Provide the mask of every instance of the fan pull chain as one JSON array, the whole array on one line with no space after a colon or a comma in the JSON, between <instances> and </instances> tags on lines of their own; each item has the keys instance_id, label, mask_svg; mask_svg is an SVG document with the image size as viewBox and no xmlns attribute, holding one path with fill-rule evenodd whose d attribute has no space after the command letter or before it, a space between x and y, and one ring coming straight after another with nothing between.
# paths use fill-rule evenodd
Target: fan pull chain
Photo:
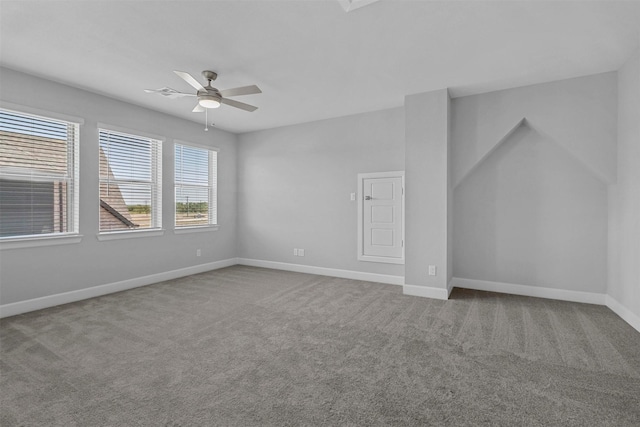
<instances>
[{"instance_id":1,"label":"fan pull chain","mask_svg":"<svg viewBox=\"0 0 640 427\"><path fill-rule=\"evenodd\" d=\"M205 108L205 131L206 131L210 130L208 128L208 108Z\"/></svg>"}]
</instances>

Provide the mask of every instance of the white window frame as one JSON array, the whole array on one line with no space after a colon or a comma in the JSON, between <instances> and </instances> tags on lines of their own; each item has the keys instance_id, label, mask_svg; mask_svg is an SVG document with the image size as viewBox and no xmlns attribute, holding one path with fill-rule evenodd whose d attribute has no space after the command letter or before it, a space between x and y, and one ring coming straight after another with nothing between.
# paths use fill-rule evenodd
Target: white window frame
<instances>
[{"instance_id":1,"label":"white window frame","mask_svg":"<svg viewBox=\"0 0 640 427\"><path fill-rule=\"evenodd\" d=\"M101 241L123 239L141 237L147 237L160 236L164 234L164 230L162 227L162 166L163 159L162 154L162 148L165 138L157 135L146 132L103 123L97 123L99 145L100 134L102 131L114 134L119 134L152 141L152 158L152 165L156 165L152 170L153 181L151 198L152 214L152 223L150 228L138 229L98 230L97 239ZM133 182L124 180L123 182ZM100 183L100 177L98 177Z\"/></svg>"},{"instance_id":2,"label":"white window frame","mask_svg":"<svg viewBox=\"0 0 640 427\"><path fill-rule=\"evenodd\" d=\"M83 237L79 232L80 191L79 170L80 130L85 121L81 118L12 103L0 102L0 108L6 112L33 118L63 123L74 126L73 140L69 142L71 146L67 149L68 162L67 181L71 184L67 194L66 213L67 217L66 232L0 237L0 250L79 243ZM43 173L32 173L31 169L21 168L7 168L0 172L0 177L29 180L39 180L50 181L61 177Z\"/></svg>"},{"instance_id":3,"label":"white window frame","mask_svg":"<svg viewBox=\"0 0 640 427\"><path fill-rule=\"evenodd\" d=\"M174 140L174 201L173 205L174 215L174 234L181 234L198 232L215 231L219 230L217 197L218 193L218 160L220 151L218 147L213 147L187 142L180 140ZM176 181L177 170L175 168L176 162L175 155L175 151L178 146L183 146L208 151L209 163L208 179L209 183L208 188L209 199L208 224L184 226L178 226L177 221L177 207L175 195L178 184ZM215 210L211 209L211 205L215 206ZM213 153L215 153L215 162L213 162L214 158ZM212 200L216 202L212 204Z\"/></svg>"}]
</instances>

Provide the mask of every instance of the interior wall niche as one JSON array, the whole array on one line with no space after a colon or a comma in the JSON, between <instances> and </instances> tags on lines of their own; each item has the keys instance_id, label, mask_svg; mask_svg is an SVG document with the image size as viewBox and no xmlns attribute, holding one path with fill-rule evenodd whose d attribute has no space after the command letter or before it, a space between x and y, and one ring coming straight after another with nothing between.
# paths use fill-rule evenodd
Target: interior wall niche
<instances>
[{"instance_id":1,"label":"interior wall niche","mask_svg":"<svg viewBox=\"0 0 640 427\"><path fill-rule=\"evenodd\" d=\"M454 277L516 284L603 293L606 287L607 237L607 186L584 164L556 142L540 133L525 121L506 138L468 175L454 189L453 269Z\"/></svg>"}]
</instances>

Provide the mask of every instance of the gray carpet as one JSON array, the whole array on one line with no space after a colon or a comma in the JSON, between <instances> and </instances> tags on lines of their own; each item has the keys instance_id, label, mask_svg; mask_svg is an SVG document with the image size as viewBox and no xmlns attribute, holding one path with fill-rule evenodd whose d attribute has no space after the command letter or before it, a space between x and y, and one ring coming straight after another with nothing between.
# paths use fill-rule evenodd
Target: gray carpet
<instances>
[{"instance_id":1,"label":"gray carpet","mask_svg":"<svg viewBox=\"0 0 640 427\"><path fill-rule=\"evenodd\" d=\"M403 296L402 287L241 266L237 266L5 319L1 327L1 425L92 426L412 425L597 426L640 426L640 334L605 307L456 289L449 301Z\"/></svg>"}]
</instances>

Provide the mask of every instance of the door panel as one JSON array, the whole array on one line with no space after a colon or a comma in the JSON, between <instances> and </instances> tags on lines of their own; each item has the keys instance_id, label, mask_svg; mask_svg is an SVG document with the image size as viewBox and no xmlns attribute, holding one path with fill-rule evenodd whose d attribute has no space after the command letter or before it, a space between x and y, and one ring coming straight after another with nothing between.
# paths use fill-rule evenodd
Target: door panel
<instances>
[{"instance_id":1,"label":"door panel","mask_svg":"<svg viewBox=\"0 0 640 427\"><path fill-rule=\"evenodd\" d=\"M376 246L393 246L393 230L385 229L371 229L371 245Z\"/></svg>"},{"instance_id":2,"label":"door panel","mask_svg":"<svg viewBox=\"0 0 640 427\"><path fill-rule=\"evenodd\" d=\"M371 223L393 223L393 206L371 206Z\"/></svg>"},{"instance_id":3,"label":"door panel","mask_svg":"<svg viewBox=\"0 0 640 427\"><path fill-rule=\"evenodd\" d=\"M394 189L393 182L373 182L370 184L371 192L371 197L375 199L382 200L389 200L393 199L394 195ZM376 181L383 180L383 178L377 178ZM369 180L374 181L374 178Z\"/></svg>"}]
</instances>

